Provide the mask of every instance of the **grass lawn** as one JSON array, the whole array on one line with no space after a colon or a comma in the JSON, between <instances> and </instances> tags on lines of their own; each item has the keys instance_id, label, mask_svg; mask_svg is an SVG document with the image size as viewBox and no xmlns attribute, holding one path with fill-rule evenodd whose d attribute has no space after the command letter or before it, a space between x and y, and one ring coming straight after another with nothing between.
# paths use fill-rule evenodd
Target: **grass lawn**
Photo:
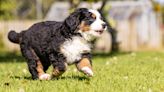
<instances>
[{"instance_id":1,"label":"grass lawn","mask_svg":"<svg viewBox=\"0 0 164 92\"><path fill-rule=\"evenodd\" d=\"M121 53L105 55L96 55L93 57L93 61L94 77L90 78L88 78L84 75L81 73L77 72L76 68L73 65L69 67L67 72L66 72L58 79L49 80L49 81L32 80L28 71L27 68L25 61L21 56L22 55L15 55L8 53L1 53L0 56L0 92L164 92L164 52L137 52L135 53ZM51 73L52 68L48 69L48 73Z\"/></svg>"}]
</instances>

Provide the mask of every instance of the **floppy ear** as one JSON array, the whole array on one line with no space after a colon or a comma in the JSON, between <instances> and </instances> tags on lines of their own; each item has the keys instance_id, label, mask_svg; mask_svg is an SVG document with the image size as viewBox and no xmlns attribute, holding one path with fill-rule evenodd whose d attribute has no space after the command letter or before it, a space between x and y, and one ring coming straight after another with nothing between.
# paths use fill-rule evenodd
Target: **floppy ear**
<instances>
[{"instance_id":1,"label":"floppy ear","mask_svg":"<svg viewBox=\"0 0 164 92\"><path fill-rule=\"evenodd\" d=\"M71 15L70 16L66 18L65 23L65 24L69 29L71 32L74 32L77 28L81 22L84 17L83 13L88 10L85 8L81 8L76 10L74 11L76 12L71 13Z\"/></svg>"}]
</instances>

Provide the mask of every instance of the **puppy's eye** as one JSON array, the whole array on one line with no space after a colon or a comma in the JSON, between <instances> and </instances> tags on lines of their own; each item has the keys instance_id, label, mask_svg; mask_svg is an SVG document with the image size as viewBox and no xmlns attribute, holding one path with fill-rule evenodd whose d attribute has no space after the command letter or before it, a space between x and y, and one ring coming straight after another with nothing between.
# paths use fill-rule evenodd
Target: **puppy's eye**
<instances>
[{"instance_id":1,"label":"puppy's eye","mask_svg":"<svg viewBox=\"0 0 164 92\"><path fill-rule=\"evenodd\" d=\"M92 24L95 20L96 19L89 19L85 21L85 24L88 25Z\"/></svg>"}]
</instances>

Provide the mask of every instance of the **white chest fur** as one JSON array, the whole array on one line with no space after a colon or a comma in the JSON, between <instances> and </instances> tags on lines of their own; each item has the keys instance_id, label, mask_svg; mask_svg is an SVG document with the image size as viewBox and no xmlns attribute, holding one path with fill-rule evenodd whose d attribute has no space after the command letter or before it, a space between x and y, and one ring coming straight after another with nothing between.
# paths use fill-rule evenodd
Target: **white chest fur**
<instances>
[{"instance_id":1,"label":"white chest fur","mask_svg":"<svg viewBox=\"0 0 164 92\"><path fill-rule=\"evenodd\" d=\"M80 37L74 37L70 40L68 40L62 44L61 48L61 52L63 53L67 60L68 65L69 64L72 64L76 61L81 59L81 54L83 53L90 52L91 51L91 47L89 43L87 41Z\"/></svg>"}]
</instances>

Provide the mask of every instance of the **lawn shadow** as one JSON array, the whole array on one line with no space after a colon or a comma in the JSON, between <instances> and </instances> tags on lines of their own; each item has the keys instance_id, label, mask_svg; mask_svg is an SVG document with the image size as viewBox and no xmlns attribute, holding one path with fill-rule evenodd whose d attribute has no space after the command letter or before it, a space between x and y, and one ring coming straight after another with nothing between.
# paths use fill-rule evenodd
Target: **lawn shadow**
<instances>
[{"instance_id":1,"label":"lawn shadow","mask_svg":"<svg viewBox=\"0 0 164 92\"><path fill-rule=\"evenodd\" d=\"M24 62L25 60L19 52L19 54L12 52L2 52L4 53L0 53L0 63L3 62ZM93 53L93 56L96 57L105 58L115 56L125 55L131 53L129 52L113 52L111 53Z\"/></svg>"},{"instance_id":2,"label":"lawn shadow","mask_svg":"<svg viewBox=\"0 0 164 92\"><path fill-rule=\"evenodd\" d=\"M89 81L91 79L85 76L62 76L58 78L54 78L50 80L65 80L70 79L82 81L85 80ZM23 77L19 76L12 76L9 78L15 79L19 79L19 80L23 79L28 80L33 80L31 76L21 76Z\"/></svg>"},{"instance_id":3,"label":"lawn shadow","mask_svg":"<svg viewBox=\"0 0 164 92\"><path fill-rule=\"evenodd\" d=\"M84 76L80 76L74 75L76 76L62 76L58 78L54 78L53 80L61 80L59 79L63 80L72 79L81 81L85 80L89 81L91 79L88 77Z\"/></svg>"},{"instance_id":4,"label":"lawn shadow","mask_svg":"<svg viewBox=\"0 0 164 92\"><path fill-rule=\"evenodd\" d=\"M10 76L10 78L16 79L20 79L18 80L22 79L29 80L33 80L31 76L21 76L23 77L19 76Z\"/></svg>"},{"instance_id":5,"label":"lawn shadow","mask_svg":"<svg viewBox=\"0 0 164 92\"><path fill-rule=\"evenodd\" d=\"M24 62L25 61L23 57L22 58L21 54L19 54L8 52L3 52L5 53L0 53L0 63L5 62Z\"/></svg>"}]
</instances>

